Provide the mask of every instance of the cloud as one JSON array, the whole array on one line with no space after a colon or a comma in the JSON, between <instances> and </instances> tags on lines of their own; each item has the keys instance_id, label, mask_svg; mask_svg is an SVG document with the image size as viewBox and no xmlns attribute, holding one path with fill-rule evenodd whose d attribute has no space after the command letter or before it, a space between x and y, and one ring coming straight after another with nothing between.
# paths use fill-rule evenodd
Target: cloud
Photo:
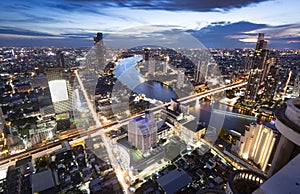
<instances>
[{"instance_id":1,"label":"cloud","mask_svg":"<svg viewBox=\"0 0 300 194\"><path fill-rule=\"evenodd\" d=\"M47 33L42 33L40 32L27 30L15 28L3 27L0 26L0 34L8 34L15 35L32 36L41 36L39 37L48 36L46 37L54 36L54 35Z\"/></svg>"},{"instance_id":2,"label":"cloud","mask_svg":"<svg viewBox=\"0 0 300 194\"><path fill-rule=\"evenodd\" d=\"M114 0L110 1L102 0L68 0L74 2L79 2L83 4L89 2L98 3L104 6L115 7L128 7L134 9L162 10L177 11L203 11L201 12L210 11L227 11L231 9L244 7L266 1L268 0L208 0L210 1L204 0L161 0L163 1L151 0L144 1L136 0Z\"/></svg>"},{"instance_id":3,"label":"cloud","mask_svg":"<svg viewBox=\"0 0 300 194\"><path fill-rule=\"evenodd\" d=\"M300 25L296 24L290 25L270 26L266 24L257 24L244 21L235 23L225 22L213 23L197 31L195 30L188 31L206 46L213 48L231 48L248 47L253 48L257 40L257 33L265 33L266 40L268 41L268 48L299 48L299 43L300 37L299 33Z\"/></svg>"},{"instance_id":4,"label":"cloud","mask_svg":"<svg viewBox=\"0 0 300 194\"><path fill-rule=\"evenodd\" d=\"M225 21L215 22L199 30L192 30L186 31L194 37L189 37L189 35L184 35L185 31L178 26L159 25L149 26L143 26L127 29L122 31L104 34L104 41L109 47L118 48L128 48L143 45L174 46L183 47L193 45L194 42L198 47L219 48L254 48L258 33L266 33L266 39L268 42L268 48L299 48L300 43L299 28L300 25L296 24L291 25L271 26L264 24L258 24L244 21L233 23ZM7 28L0 26L0 41L1 45L25 46L92 46L93 43L92 38L98 30L96 29L93 31L88 31L78 28L66 28L65 33L61 33L57 35L21 29Z\"/></svg>"},{"instance_id":5,"label":"cloud","mask_svg":"<svg viewBox=\"0 0 300 194\"><path fill-rule=\"evenodd\" d=\"M226 22L222 22L219 24L214 23L203 28L199 30L191 30L187 32L189 32L203 43L206 47L213 48L236 48L248 46L246 43L239 40L240 37L232 37L233 35L238 36L245 35L244 32L266 27L268 25L262 24L256 24L248 22L243 21L241 22L234 23Z\"/></svg>"}]
</instances>

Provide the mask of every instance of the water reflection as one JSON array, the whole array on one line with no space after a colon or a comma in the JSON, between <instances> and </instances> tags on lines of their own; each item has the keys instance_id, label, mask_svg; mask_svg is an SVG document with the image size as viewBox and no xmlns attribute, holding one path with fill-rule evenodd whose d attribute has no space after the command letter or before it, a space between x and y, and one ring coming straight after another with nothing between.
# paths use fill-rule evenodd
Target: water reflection
<instances>
[{"instance_id":1,"label":"water reflection","mask_svg":"<svg viewBox=\"0 0 300 194\"><path fill-rule=\"evenodd\" d=\"M247 116L243 118L243 115L235 114L229 114L232 113L240 113L242 112L230 106L216 102L213 103L208 101L203 101L205 102L194 102L194 103L190 108L190 113L196 116L196 117L200 122L204 122L209 126L214 126L212 127L220 126L221 119L225 120L221 126L221 127L228 130L233 130L237 131L241 133L244 133L245 127L245 125L248 125L256 120L253 116L252 118Z\"/></svg>"},{"instance_id":2,"label":"water reflection","mask_svg":"<svg viewBox=\"0 0 300 194\"><path fill-rule=\"evenodd\" d=\"M135 92L139 94L146 94L144 95L148 98L159 100L163 102L169 102L172 98L177 99L177 96L173 89L167 86L162 84L161 82L155 81L148 81L140 84L132 90Z\"/></svg>"}]
</instances>

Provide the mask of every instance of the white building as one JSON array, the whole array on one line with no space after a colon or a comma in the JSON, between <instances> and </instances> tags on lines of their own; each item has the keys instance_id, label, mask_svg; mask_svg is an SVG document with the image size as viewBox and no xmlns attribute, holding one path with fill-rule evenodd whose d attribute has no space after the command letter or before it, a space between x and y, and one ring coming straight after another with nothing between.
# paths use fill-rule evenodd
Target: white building
<instances>
[{"instance_id":1,"label":"white building","mask_svg":"<svg viewBox=\"0 0 300 194\"><path fill-rule=\"evenodd\" d=\"M143 152L147 152L152 147L156 146L157 142L157 125L153 115L151 115L148 113L146 113L145 117L139 117L134 119L129 122L128 127L128 140L130 144Z\"/></svg>"},{"instance_id":2,"label":"white building","mask_svg":"<svg viewBox=\"0 0 300 194\"><path fill-rule=\"evenodd\" d=\"M180 89L184 87L185 70L184 68L179 68L177 74L177 86L176 84L177 88L178 88Z\"/></svg>"},{"instance_id":3,"label":"white building","mask_svg":"<svg viewBox=\"0 0 300 194\"><path fill-rule=\"evenodd\" d=\"M245 135L241 137L239 141L236 141L236 144L232 147L232 151L236 152L239 155L246 160L249 159L253 161L257 164L260 165L261 171L265 171L268 164L277 136L277 131L274 125L268 124L268 126L260 124L251 124L248 129L248 130L245 131Z\"/></svg>"},{"instance_id":4,"label":"white building","mask_svg":"<svg viewBox=\"0 0 300 194\"><path fill-rule=\"evenodd\" d=\"M168 65L170 58L168 55L165 57L164 56L163 69L163 73L166 74L167 74L168 69Z\"/></svg>"},{"instance_id":5,"label":"white building","mask_svg":"<svg viewBox=\"0 0 300 194\"><path fill-rule=\"evenodd\" d=\"M198 123L194 120L192 120L190 121L179 125L179 128L178 133L180 137L185 143L189 145L193 145L200 141L203 136L205 135L206 131L206 126L204 126Z\"/></svg>"}]
</instances>

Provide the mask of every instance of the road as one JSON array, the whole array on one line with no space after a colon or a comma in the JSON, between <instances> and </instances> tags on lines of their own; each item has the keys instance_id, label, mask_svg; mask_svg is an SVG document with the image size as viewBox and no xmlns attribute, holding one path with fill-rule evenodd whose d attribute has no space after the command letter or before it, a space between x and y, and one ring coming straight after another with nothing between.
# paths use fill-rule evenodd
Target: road
<instances>
[{"instance_id":1,"label":"road","mask_svg":"<svg viewBox=\"0 0 300 194\"><path fill-rule=\"evenodd\" d=\"M119 121L113 121L105 125L101 125L99 119L96 124L98 123L98 127L92 128L87 131L79 131L79 130L75 133L71 135L66 135L66 138L62 140L51 142L47 143L49 144L42 145L38 147L30 149L25 152L20 153L12 155L12 156L4 158L0 160L0 169L2 164L15 160L24 158L33 153L48 149L55 146L60 145L63 140L72 140L70 139L81 137L98 131L99 130L107 128L113 126L117 124L124 124L131 120L132 119L144 115L144 113L141 113ZM228 89L233 88L239 87L244 85L248 82L237 82L239 83L235 83L217 88L223 91ZM202 98L206 96L207 96L210 91L206 91L201 93L192 95L194 101L197 98ZM170 103L169 102L152 108L148 110L152 111L155 111L170 105ZM94 109L89 99L89 101L88 105L89 109L95 110ZM84 95L84 96L88 98L88 94L85 90ZM93 118L97 118L97 113L96 115L94 110ZM180 99L177 101L184 102L185 99L184 99ZM83 86L82 81L78 83ZM192 98L187 98L188 101ZM214 92L217 89L213 89Z\"/></svg>"},{"instance_id":2,"label":"road","mask_svg":"<svg viewBox=\"0 0 300 194\"><path fill-rule=\"evenodd\" d=\"M144 113L138 114L128 118L122 120L118 122L114 121L105 125L102 125L98 118L97 114L94 108L94 101L91 101L82 81L77 71L75 71L75 74L86 101L91 114L97 126L86 131L79 131L71 135L67 135L65 139L60 140L48 143L48 144L28 150L25 152L17 154L11 156L0 160L0 171L8 168L9 165L14 165L16 160L18 160L30 156L36 157L41 156L50 152L61 148L61 142L65 140L71 140L75 138L83 137L89 134L92 134L96 132L100 135L107 149L107 151L111 164L115 170L117 177L125 192L127 192L128 185L125 182L123 177L124 173L122 169L110 148L110 145L104 133L104 130L100 130L122 123L126 123L132 119L145 114ZM177 100L183 103L190 102L210 95L216 93L242 86L248 83L244 81L239 82L235 83L208 90L208 91L203 92L189 96ZM156 111L160 109L170 105L170 102L148 109L151 111Z\"/></svg>"},{"instance_id":3,"label":"road","mask_svg":"<svg viewBox=\"0 0 300 194\"><path fill-rule=\"evenodd\" d=\"M101 130L99 134L104 144L110 160L110 162L115 171L116 177L117 175L118 180L121 185L125 194L126 193L128 192L128 186L124 179L124 172L123 172L121 167L112 151L111 146L108 141L106 136L105 135L104 130ZM94 108L94 102L90 99L88 94L79 75L77 70L76 69L75 74L81 89L84 95L84 97L86 101L91 114L96 124L96 128L100 128L102 125L99 120L98 116L95 109Z\"/></svg>"}]
</instances>

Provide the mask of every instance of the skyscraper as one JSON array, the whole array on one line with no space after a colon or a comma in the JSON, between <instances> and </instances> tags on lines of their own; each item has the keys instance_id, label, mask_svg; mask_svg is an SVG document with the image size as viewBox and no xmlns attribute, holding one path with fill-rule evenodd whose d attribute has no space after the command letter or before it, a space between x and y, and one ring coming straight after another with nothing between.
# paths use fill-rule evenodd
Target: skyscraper
<instances>
[{"instance_id":1,"label":"skyscraper","mask_svg":"<svg viewBox=\"0 0 300 194\"><path fill-rule=\"evenodd\" d=\"M5 123L4 115L2 109L0 105L0 136L2 134L4 129Z\"/></svg>"},{"instance_id":2,"label":"skyscraper","mask_svg":"<svg viewBox=\"0 0 300 194\"><path fill-rule=\"evenodd\" d=\"M293 92L293 96L296 97L300 97L300 73L299 71L295 79L294 83Z\"/></svg>"},{"instance_id":3,"label":"skyscraper","mask_svg":"<svg viewBox=\"0 0 300 194\"><path fill-rule=\"evenodd\" d=\"M65 68L65 64L64 55L62 51L61 50L57 50L56 52L56 56L57 66L60 67Z\"/></svg>"},{"instance_id":4,"label":"skyscraper","mask_svg":"<svg viewBox=\"0 0 300 194\"><path fill-rule=\"evenodd\" d=\"M207 65L208 67L208 62L204 60L199 60L195 66L194 75L194 80L197 82L205 82L206 80L208 68Z\"/></svg>"},{"instance_id":5,"label":"skyscraper","mask_svg":"<svg viewBox=\"0 0 300 194\"><path fill-rule=\"evenodd\" d=\"M46 74L50 91L52 101L54 109L56 115L56 119L58 126L57 125L58 130L63 129L67 129L69 125L69 119L71 114L72 108L72 91L70 82L69 78L66 74L65 76L64 68L58 64L56 65L58 66L51 68L46 69Z\"/></svg>"},{"instance_id":6,"label":"skyscraper","mask_svg":"<svg viewBox=\"0 0 300 194\"><path fill-rule=\"evenodd\" d=\"M246 98L249 100L255 100L259 99L264 89L263 86L266 76L268 72L268 67L266 67L267 63L266 64L266 59L269 51L266 49L267 41L264 40L264 34L259 32L256 47L252 62L250 66L250 70L247 88L246 93Z\"/></svg>"},{"instance_id":7,"label":"skyscraper","mask_svg":"<svg viewBox=\"0 0 300 194\"><path fill-rule=\"evenodd\" d=\"M92 71L94 70L97 75L103 73L103 71L106 65L105 54L105 50L103 40L103 34L99 32L98 32L96 36L94 38L94 45L93 49L94 53L93 54L95 55L90 57L93 59L93 60L89 62L89 64L88 68Z\"/></svg>"},{"instance_id":8,"label":"skyscraper","mask_svg":"<svg viewBox=\"0 0 300 194\"><path fill-rule=\"evenodd\" d=\"M143 152L147 152L150 148L156 146L157 142L157 125L153 115L146 113L144 119L144 117L140 117L136 118L129 122L128 127L128 140L130 144Z\"/></svg>"},{"instance_id":9,"label":"skyscraper","mask_svg":"<svg viewBox=\"0 0 300 194\"><path fill-rule=\"evenodd\" d=\"M185 73L185 69L183 68L179 68L177 74L177 86L176 84L177 88L181 89L182 87L183 89L184 83Z\"/></svg>"},{"instance_id":10,"label":"skyscraper","mask_svg":"<svg viewBox=\"0 0 300 194\"><path fill-rule=\"evenodd\" d=\"M163 68L163 73L166 74L167 74L168 69L168 65L170 58L168 55L164 57Z\"/></svg>"},{"instance_id":11,"label":"skyscraper","mask_svg":"<svg viewBox=\"0 0 300 194\"><path fill-rule=\"evenodd\" d=\"M94 45L98 44L99 42L100 44L103 39L103 34L100 32L99 31L95 37L94 35Z\"/></svg>"},{"instance_id":12,"label":"skyscraper","mask_svg":"<svg viewBox=\"0 0 300 194\"><path fill-rule=\"evenodd\" d=\"M266 61L268 69L268 70L264 72L268 74L265 76L264 91L262 95L262 98L266 100L270 100L274 98L275 94L278 89L278 82L280 81L279 72L279 68L277 64L277 59L274 55L271 57Z\"/></svg>"}]
</instances>

